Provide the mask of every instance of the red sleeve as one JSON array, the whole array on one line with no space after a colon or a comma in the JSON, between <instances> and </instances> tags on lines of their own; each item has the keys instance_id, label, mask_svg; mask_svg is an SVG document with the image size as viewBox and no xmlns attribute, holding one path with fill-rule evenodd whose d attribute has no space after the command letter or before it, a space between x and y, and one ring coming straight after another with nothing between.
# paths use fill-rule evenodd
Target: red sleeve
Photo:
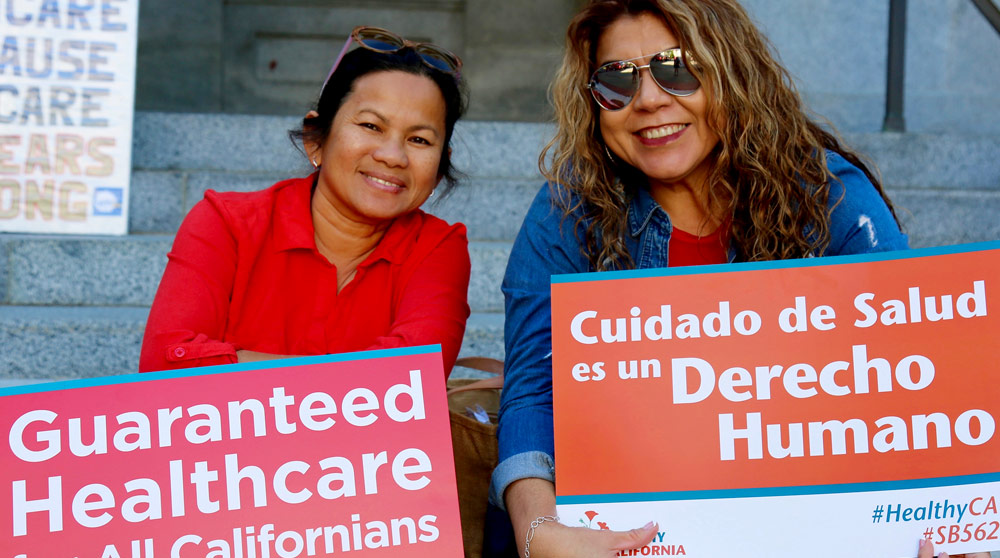
<instances>
[{"instance_id":1,"label":"red sleeve","mask_svg":"<svg viewBox=\"0 0 1000 558\"><path fill-rule=\"evenodd\" d=\"M371 349L376 349L433 344L441 344L446 377L450 373L459 353L470 309L467 301L471 267L465 226L459 225L452 229L430 253L415 268L401 295L395 319L389 332L376 340Z\"/></svg>"},{"instance_id":2,"label":"red sleeve","mask_svg":"<svg viewBox=\"0 0 1000 558\"><path fill-rule=\"evenodd\" d=\"M222 214L223 208L205 199L194 206L185 219L176 236L146 324L139 365L140 372L236 363L236 345L222 341L227 321L237 259L237 241Z\"/></svg>"}]
</instances>

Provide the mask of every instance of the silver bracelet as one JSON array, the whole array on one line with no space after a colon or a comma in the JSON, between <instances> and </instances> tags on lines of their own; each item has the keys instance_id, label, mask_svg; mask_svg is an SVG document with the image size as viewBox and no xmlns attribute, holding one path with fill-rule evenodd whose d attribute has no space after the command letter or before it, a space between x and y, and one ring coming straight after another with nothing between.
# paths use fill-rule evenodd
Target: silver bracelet
<instances>
[{"instance_id":1,"label":"silver bracelet","mask_svg":"<svg viewBox=\"0 0 1000 558\"><path fill-rule=\"evenodd\" d=\"M549 521L554 521L558 522L559 518L556 516L540 516L532 521L526 534L524 550L524 558L530 558L530 543L533 538L536 528L538 527L543 523Z\"/></svg>"}]
</instances>

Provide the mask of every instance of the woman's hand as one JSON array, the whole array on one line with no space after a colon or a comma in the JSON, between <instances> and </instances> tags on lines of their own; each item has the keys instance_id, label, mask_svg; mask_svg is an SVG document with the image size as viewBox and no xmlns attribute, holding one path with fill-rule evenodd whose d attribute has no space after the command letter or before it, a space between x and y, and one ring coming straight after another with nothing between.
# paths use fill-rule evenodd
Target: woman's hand
<instances>
[{"instance_id":1,"label":"woman's hand","mask_svg":"<svg viewBox=\"0 0 1000 558\"><path fill-rule=\"evenodd\" d=\"M609 558L617 555L620 551L641 548L651 542L658 530L658 526L651 522L642 527L626 531L597 530L584 527L570 527L554 522L546 522L536 528L530 544L530 558ZM523 556L524 539L518 534L518 544Z\"/></svg>"},{"instance_id":2,"label":"woman's hand","mask_svg":"<svg viewBox=\"0 0 1000 558\"><path fill-rule=\"evenodd\" d=\"M545 521L535 526L529 547L531 558L610 558L623 550L640 548L650 543L658 530L658 526L651 522L642 527L626 531L597 530L581 527L569 527L554 521ZM525 556L525 539L529 532L533 521L543 516L555 516L555 496L554 485L547 480L535 478L525 478L512 483L506 490L505 499L512 522L520 556Z\"/></svg>"},{"instance_id":3,"label":"woman's hand","mask_svg":"<svg viewBox=\"0 0 1000 558\"><path fill-rule=\"evenodd\" d=\"M917 558L934 558L934 547L932 542L926 539L921 539ZM986 552L978 552L976 553L964 554L952 556L951 558L990 558L990 553ZM938 558L949 558L948 554L942 551L938 556Z\"/></svg>"}]
</instances>

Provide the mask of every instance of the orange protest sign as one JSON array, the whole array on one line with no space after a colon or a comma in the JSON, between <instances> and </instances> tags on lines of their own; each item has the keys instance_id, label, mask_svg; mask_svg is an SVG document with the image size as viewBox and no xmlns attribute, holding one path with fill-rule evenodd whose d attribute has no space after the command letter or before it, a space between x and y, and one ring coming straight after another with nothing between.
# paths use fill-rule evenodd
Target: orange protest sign
<instances>
[{"instance_id":1,"label":"orange protest sign","mask_svg":"<svg viewBox=\"0 0 1000 558\"><path fill-rule=\"evenodd\" d=\"M1000 356L1000 243L980 246L900 252L883 255L553 277L553 376L558 500L561 504L823 494L982 483L1000 480L1000 456L995 411L1000 390L993 373Z\"/></svg>"}]
</instances>

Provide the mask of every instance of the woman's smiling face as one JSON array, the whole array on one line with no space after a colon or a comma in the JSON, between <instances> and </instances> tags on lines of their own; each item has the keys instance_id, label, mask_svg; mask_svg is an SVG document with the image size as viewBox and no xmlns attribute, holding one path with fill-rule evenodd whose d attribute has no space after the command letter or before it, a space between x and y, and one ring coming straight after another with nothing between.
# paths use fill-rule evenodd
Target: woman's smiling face
<instances>
[{"instance_id":1,"label":"woman's smiling face","mask_svg":"<svg viewBox=\"0 0 1000 558\"><path fill-rule=\"evenodd\" d=\"M334 117L329 134L321 147L315 145L310 155L320 166L317 188L342 215L353 221L374 224L382 223L418 208L429 196L441 178L438 173L445 140L445 102L439 87L428 77L400 71L383 71L368 74L358 78Z\"/></svg>"},{"instance_id":2,"label":"woman's smiling face","mask_svg":"<svg viewBox=\"0 0 1000 558\"><path fill-rule=\"evenodd\" d=\"M653 80L647 69L642 69L639 90L626 108L616 111L598 110L599 127L607 147L617 156L646 175L653 186L684 182L693 187L704 186L712 164L711 153L720 140L707 121L708 95L703 87L686 97L676 97L662 90ZM653 55L666 49L680 46L678 41L660 18L647 13L622 16L603 31L597 45L595 66L614 61L632 59L639 66L645 65Z\"/></svg>"}]
</instances>

